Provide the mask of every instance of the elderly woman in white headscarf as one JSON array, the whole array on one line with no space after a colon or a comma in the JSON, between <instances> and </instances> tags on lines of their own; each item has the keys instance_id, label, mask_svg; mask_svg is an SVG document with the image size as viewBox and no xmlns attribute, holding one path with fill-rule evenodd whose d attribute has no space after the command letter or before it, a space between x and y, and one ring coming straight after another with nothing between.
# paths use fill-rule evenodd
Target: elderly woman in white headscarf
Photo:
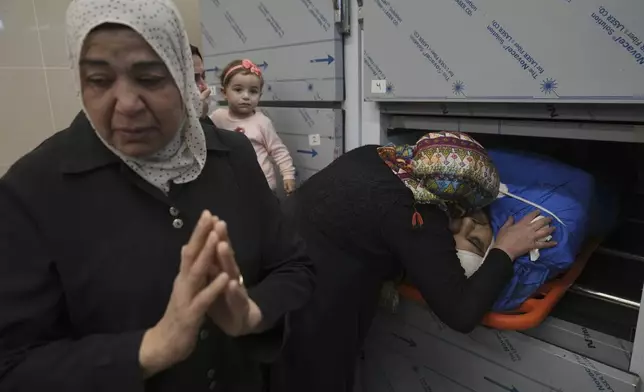
<instances>
[{"instance_id":1,"label":"elderly woman in white headscarf","mask_svg":"<svg viewBox=\"0 0 644 392\"><path fill-rule=\"evenodd\" d=\"M255 392L263 390L262 363L273 360L283 344L287 314L301 306L310 295L315 280L301 242L285 221L258 165L251 144L244 136L199 124L200 98L194 81L190 47L179 14L170 0L73 0L67 15L69 50L84 109L66 130L59 132L14 164L0 182L0 391L130 392L147 391L206 391Z\"/></svg>"}]
</instances>

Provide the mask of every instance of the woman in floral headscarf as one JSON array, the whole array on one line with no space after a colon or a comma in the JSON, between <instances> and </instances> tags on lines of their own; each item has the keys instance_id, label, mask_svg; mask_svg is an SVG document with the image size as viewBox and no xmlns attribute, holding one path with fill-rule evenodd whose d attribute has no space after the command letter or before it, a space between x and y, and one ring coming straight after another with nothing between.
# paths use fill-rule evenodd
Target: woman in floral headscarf
<instances>
[{"instance_id":1,"label":"woman in floral headscarf","mask_svg":"<svg viewBox=\"0 0 644 392\"><path fill-rule=\"evenodd\" d=\"M402 268L434 312L445 324L458 331L469 332L477 325L511 277L513 260L532 249L555 246L538 240L551 232L547 218L530 224L537 213L515 224L508 222L498 235L492 247L492 230L482 209L497 197L499 190L498 173L481 145L468 135L456 132L429 133L412 146L367 146L348 152L304 183L284 205L284 211L298 223L309 253L316 265L317 285L313 299L300 311L291 316L292 333L283 356L271 372L272 384L276 392L347 392L352 390L355 361L376 309L382 283L397 276ZM464 270L463 251L486 259L476 272Z\"/></svg>"}]
</instances>

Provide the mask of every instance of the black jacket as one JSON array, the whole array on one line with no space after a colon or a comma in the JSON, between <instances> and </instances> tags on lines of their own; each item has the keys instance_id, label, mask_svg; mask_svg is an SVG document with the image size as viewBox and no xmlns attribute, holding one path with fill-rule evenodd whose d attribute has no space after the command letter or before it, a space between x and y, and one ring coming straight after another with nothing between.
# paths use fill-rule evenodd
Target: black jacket
<instances>
[{"instance_id":1,"label":"black jacket","mask_svg":"<svg viewBox=\"0 0 644 392\"><path fill-rule=\"evenodd\" d=\"M290 316L292 332L282 354L272 370L271 385L277 392L348 392L352 390L355 363L376 312L381 286L384 280L395 277L402 269L406 271L408 278L418 289L434 313L449 327L462 332L470 332L489 309L513 273L511 260L503 251L496 249L490 251L484 263L474 275L467 279L458 259L447 215L434 205L415 205L412 193L377 154L377 146L364 146L346 153L309 179L282 204L283 211L299 225L298 229L307 243L307 250L316 267L316 289L311 300L301 309ZM424 226L415 229L411 218L416 210L422 215ZM378 340L375 344L388 344Z\"/></svg>"},{"instance_id":2,"label":"black jacket","mask_svg":"<svg viewBox=\"0 0 644 392\"><path fill-rule=\"evenodd\" d=\"M495 248L490 251L484 263L472 277L466 278L456 253L453 235L448 228L448 216L434 205L415 204L412 193L382 160L377 153L378 146L371 145L358 148L345 154L304 183L282 208L290 215L296 214L303 237L312 246L309 233L311 228L322 235L342 252L352 257L365 271L384 279L402 268L407 272L408 279L416 286L437 316L453 329L469 333L482 319L513 274L512 263L506 253ZM424 222L423 228L413 228L412 217L415 211L420 212ZM315 262L332 264L328 257L320 257L311 251L310 255ZM342 277L336 276L334 280L338 282Z\"/></svg>"},{"instance_id":3,"label":"black jacket","mask_svg":"<svg viewBox=\"0 0 644 392\"><path fill-rule=\"evenodd\" d=\"M276 199L269 189L250 142L242 135L205 126L208 154L206 166L198 179L187 184L173 186L167 196L135 174L104 146L95 134L82 112L68 129L56 134L16 163L0 181L0 390L33 392L39 390L74 392L205 391L257 392L261 389L260 363L273 360L282 345L286 330L285 315L303 304L312 292L314 280L311 264L298 237L282 218ZM263 312L264 320L276 327L263 334L234 339L227 336L210 323L204 325L196 350L189 359L144 383L138 361L138 354L143 332L162 318L180 262L180 248L187 242L200 214L206 208L227 222L236 257L250 294Z\"/></svg>"}]
</instances>

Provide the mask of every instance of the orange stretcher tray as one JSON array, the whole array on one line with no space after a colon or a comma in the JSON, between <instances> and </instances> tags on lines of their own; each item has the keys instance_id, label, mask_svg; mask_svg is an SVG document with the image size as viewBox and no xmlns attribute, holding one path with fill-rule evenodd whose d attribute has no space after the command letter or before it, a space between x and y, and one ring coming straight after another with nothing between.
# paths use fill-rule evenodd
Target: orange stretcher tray
<instances>
[{"instance_id":1,"label":"orange stretcher tray","mask_svg":"<svg viewBox=\"0 0 644 392\"><path fill-rule=\"evenodd\" d=\"M586 242L570 269L561 276L543 285L533 296L527 300L517 310L506 312L489 312L485 316L481 324L500 330L526 330L538 326L549 314L554 307L581 274L589 258L599 245L601 241L597 239L593 239ZM401 297L425 303L417 289L407 284L397 287Z\"/></svg>"}]
</instances>

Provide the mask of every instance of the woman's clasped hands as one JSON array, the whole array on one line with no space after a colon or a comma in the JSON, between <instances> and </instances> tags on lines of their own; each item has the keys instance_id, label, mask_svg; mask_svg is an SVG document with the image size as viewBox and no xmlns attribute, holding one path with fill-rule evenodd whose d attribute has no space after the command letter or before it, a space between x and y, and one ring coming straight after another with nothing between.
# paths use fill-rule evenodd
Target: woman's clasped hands
<instances>
[{"instance_id":1,"label":"woman's clasped hands","mask_svg":"<svg viewBox=\"0 0 644 392\"><path fill-rule=\"evenodd\" d=\"M180 269L175 279L169 302L161 320L144 334L139 353L139 359L145 375L149 377L186 359L193 352L201 328L206 317L210 317L214 324L230 336L236 337L261 332L262 316L260 309L249 297L243 283L243 278L235 261L233 250L229 240L226 223L204 211L188 243L182 248Z\"/></svg>"}]
</instances>

